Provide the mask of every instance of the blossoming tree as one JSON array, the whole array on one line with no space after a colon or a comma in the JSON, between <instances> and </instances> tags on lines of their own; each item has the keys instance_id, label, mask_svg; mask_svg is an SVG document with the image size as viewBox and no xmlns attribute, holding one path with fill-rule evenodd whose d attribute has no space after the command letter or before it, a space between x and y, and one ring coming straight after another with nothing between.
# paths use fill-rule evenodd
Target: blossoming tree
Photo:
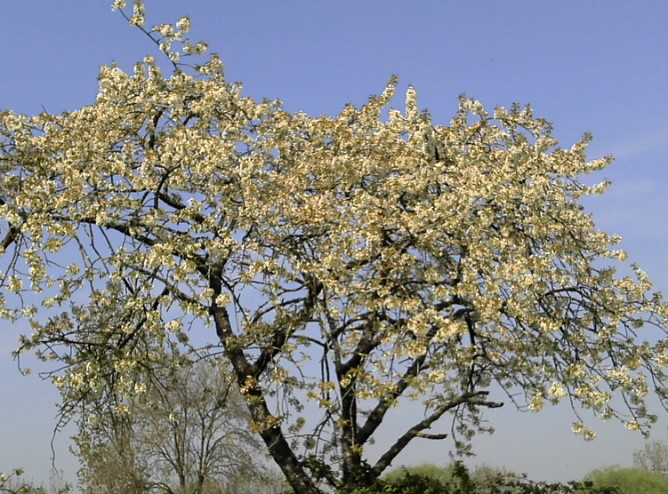
<instances>
[{"instance_id":1,"label":"blossoming tree","mask_svg":"<svg viewBox=\"0 0 668 494\"><path fill-rule=\"evenodd\" d=\"M650 389L665 400L664 368L668 360L665 332L667 308L639 267L632 278L614 272L627 256L613 247L620 239L599 231L579 203L580 197L603 192L604 185L586 186L578 177L607 166L609 159L586 160L587 137L569 149L559 147L547 122L534 116L529 108L499 108L488 114L477 101L462 97L458 113L448 125L437 125L418 106L416 92L409 87L402 112L391 108L397 80L361 108L346 106L337 117L284 112L279 101L254 101L225 79L221 61L214 55L201 65L185 66L183 56L203 53L207 46L184 39L190 22L145 28L143 4L136 1L130 22L154 38L175 68L168 78L149 57L128 73L115 66L102 67L97 103L69 113L28 117L5 111L0 114L0 198L3 316L13 321L27 318L32 328L19 347L63 364L51 377L63 391L63 414L74 413L79 402L112 390L116 398L141 393L140 376L178 366L221 346L267 449L297 493L317 492L325 485L346 490L373 482L411 441L444 439L443 419L449 415L457 442L463 444L481 425L482 413L506 400L534 410L566 398L604 418L617 417L629 427L643 430L656 419L644 405ZM407 399L420 401L425 413L397 434L389 448L373 461L364 451L394 407ZM574 430L590 439L594 434L578 416Z\"/></svg>"}]
</instances>

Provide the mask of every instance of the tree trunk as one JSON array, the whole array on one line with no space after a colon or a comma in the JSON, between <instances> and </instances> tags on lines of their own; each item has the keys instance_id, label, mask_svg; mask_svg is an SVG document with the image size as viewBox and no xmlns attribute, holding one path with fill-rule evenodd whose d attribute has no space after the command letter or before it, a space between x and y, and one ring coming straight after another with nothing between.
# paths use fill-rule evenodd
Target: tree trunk
<instances>
[{"instance_id":1,"label":"tree trunk","mask_svg":"<svg viewBox=\"0 0 668 494\"><path fill-rule=\"evenodd\" d=\"M269 424L276 424L277 419L270 412L259 386L252 386L242 394L254 420L260 427L260 435L267 446L270 454L280 468L296 494L320 494L321 492L315 485L290 447L283 434L279 425L265 426ZM227 310L223 307L215 306L211 309L217 333L225 348L225 352L231 363L240 387L246 387L249 379L253 380L257 379L255 367L249 363L243 352L235 343L236 338L231 327Z\"/></svg>"}]
</instances>

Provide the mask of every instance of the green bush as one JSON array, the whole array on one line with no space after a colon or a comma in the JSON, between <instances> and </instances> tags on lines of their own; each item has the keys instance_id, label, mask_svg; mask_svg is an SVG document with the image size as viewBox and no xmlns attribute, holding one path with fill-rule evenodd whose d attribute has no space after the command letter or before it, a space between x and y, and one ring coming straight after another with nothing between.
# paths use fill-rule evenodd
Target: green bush
<instances>
[{"instance_id":1,"label":"green bush","mask_svg":"<svg viewBox=\"0 0 668 494\"><path fill-rule=\"evenodd\" d=\"M433 464L426 463L411 467L402 466L391 471L383 476L383 481L390 483L402 482L404 478L411 478L418 477L433 480L443 484L450 482L453 478L454 474L454 463L447 466L438 466Z\"/></svg>"},{"instance_id":2,"label":"green bush","mask_svg":"<svg viewBox=\"0 0 668 494\"><path fill-rule=\"evenodd\" d=\"M354 494L451 494L460 493L464 494L470 491L458 490L462 485L466 486L470 481L466 468L459 462L446 467L441 467L431 464L425 464L409 467L404 466L389 472L371 486L356 490Z\"/></svg>"},{"instance_id":3,"label":"green bush","mask_svg":"<svg viewBox=\"0 0 668 494\"><path fill-rule=\"evenodd\" d=\"M664 494L668 493L668 478L657 473L648 471L640 468L626 468L613 467L604 469L597 470L589 474L585 479L591 481L595 487L602 488L616 488L618 494Z\"/></svg>"},{"instance_id":4,"label":"green bush","mask_svg":"<svg viewBox=\"0 0 668 494\"><path fill-rule=\"evenodd\" d=\"M593 481L559 483L533 482L524 476L486 467L470 473L462 463L454 463L446 468L428 464L414 467L402 467L390 472L371 486L356 490L354 494L618 494L615 489L604 485L600 487L594 485ZM633 491L637 494L645 491Z\"/></svg>"}]
</instances>

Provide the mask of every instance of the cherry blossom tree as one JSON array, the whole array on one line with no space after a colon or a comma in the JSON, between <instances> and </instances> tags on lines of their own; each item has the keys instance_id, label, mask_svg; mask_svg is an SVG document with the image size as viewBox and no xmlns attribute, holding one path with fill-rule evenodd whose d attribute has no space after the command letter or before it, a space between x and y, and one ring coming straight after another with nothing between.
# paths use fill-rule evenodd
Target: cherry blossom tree
<instances>
[{"instance_id":1,"label":"cherry blossom tree","mask_svg":"<svg viewBox=\"0 0 668 494\"><path fill-rule=\"evenodd\" d=\"M207 44L187 40L188 20L146 28L143 3L137 1L126 17L159 45L174 69L168 77L149 56L129 73L114 65L102 67L96 103L69 113L22 116L6 110L0 114L1 315L13 322L29 321L32 333L23 337L20 349L59 363L51 377L64 392L62 411L65 420L84 401L99 398L110 381L117 397L141 394L142 377L223 350L252 417L252 426L296 492L311 493L328 487L349 491L377 479L410 441L445 439L447 423L459 448L482 426L482 413L507 401L536 412L546 404L570 399L576 418L572 429L590 439L595 433L580 415L583 408L642 432L657 418L644 404L651 391L665 403L666 306L640 267L618 272L627 255L614 247L621 239L598 230L578 200L604 191L606 184L588 185L580 177L609 165L610 158L587 160L588 135L569 148L559 147L549 123L519 105L487 112L479 102L462 96L457 114L446 126L435 123L418 105L416 90L409 88L402 111L392 107L397 79L362 107L346 106L336 117L285 112L278 101L256 101L242 95L242 86L226 81L222 62L214 53L199 65L183 63L204 53ZM425 408L377 459L364 453L396 405L414 399ZM113 3L123 13L124 0Z\"/></svg>"}]
</instances>

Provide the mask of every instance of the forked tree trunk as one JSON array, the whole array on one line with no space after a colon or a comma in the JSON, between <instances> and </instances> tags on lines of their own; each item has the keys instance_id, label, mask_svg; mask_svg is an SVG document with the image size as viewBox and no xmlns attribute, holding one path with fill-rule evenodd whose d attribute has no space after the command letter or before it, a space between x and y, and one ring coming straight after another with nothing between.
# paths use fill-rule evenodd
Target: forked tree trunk
<instances>
[{"instance_id":1,"label":"forked tree trunk","mask_svg":"<svg viewBox=\"0 0 668 494\"><path fill-rule=\"evenodd\" d=\"M254 386L242 395L253 419L261 428L259 433L267 447L270 454L283 473L296 494L322 494L305 470L302 464L295 455L284 436L279 425L274 425L267 428L263 427L264 424L276 423L275 418L270 412L260 387ZM257 369L248 360L241 349L236 344L236 338L231 327L227 310L223 307L213 307L212 313L217 333L225 348L226 354L230 361L238 383L242 387L247 385L249 379L257 379Z\"/></svg>"}]
</instances>

